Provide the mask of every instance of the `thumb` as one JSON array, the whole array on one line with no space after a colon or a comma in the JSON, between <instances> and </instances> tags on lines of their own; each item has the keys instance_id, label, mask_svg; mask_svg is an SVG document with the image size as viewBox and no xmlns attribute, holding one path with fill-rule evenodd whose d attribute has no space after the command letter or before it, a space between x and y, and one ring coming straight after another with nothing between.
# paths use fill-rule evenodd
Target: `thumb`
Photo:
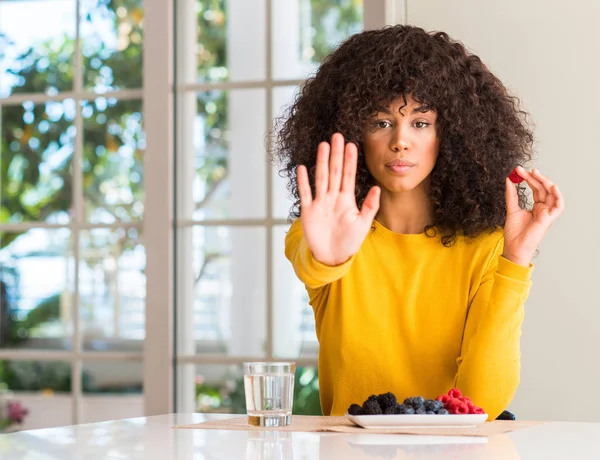
<instances>
[{"instance_id":1,"label":"thumb","mask_svg":"<svg viewBox=\"0 0 600 460\"><path fill-rule=\"evenodd\" d=\"M373 186L369 191L364 201L359 215L359 219L366 223L371 224L379 208L379 204L380 196L381 191L379 187Z\"/></svg>"},{"instance_id":2,"label":"thumb","mask_svg":"<svg viewBox=\"0 0 600 460\"><path fill-rule=\"evenodd\" d=\"M505 184L506 188L505 190L506 204L507 214L512 214L516 212L520 211L518 193L515 185L511 182L509 178L505 178Z\"/></svg>"}]
</instances>

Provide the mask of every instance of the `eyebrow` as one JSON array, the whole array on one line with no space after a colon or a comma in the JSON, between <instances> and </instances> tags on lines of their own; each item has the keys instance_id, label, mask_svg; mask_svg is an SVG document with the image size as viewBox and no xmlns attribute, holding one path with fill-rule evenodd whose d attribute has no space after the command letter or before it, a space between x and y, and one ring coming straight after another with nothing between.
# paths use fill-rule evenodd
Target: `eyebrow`
<instances>
[{"instance_id":1,"label":"eyebrow","mask_svg":"<svg viewBox=\"0 0 600 460\"><path fill-rule=\"evenodd\" d=\"M423 113L427 112L431 110L430 106L429 106L425 104L420 106L416 107L412 110L411 114L419 113ZM390 115L393 113L392 112L389 108L381 106L377 107L378 112L382 112Z\"/></svg>"}]
</instances>

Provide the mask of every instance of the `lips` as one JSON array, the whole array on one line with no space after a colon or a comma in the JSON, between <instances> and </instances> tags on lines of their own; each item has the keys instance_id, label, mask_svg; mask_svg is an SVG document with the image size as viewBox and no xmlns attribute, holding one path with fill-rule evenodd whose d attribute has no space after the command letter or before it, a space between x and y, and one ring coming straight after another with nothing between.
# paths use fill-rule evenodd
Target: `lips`
<instances>
[{"instance_id":1,"label":"lips","mask_svg":"<svg viewBox=\"0 0 600 460\"><path fill-rule=\"evenodd\" d=\"M400 159L398 160L394 160L386 164L386 168L391 171L395 173L404 173L410 170L416 164L408 160L404 160Z\"/></svg>"}]
</instances>

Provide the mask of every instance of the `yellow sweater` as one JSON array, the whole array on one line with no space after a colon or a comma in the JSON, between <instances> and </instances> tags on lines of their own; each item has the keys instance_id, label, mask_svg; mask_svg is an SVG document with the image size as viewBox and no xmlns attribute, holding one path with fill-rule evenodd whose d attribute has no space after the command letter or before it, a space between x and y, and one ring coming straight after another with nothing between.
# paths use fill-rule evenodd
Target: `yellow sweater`
<instances>
[{"instance_id":1,"label":"yellow sweater","mask_svg":"<svg viewBox=\"0 0 600 460\"><path fill-rule=\"evenodd\" d=\"M376 222L357 253L344 264L332 267L321 264L313 256L303 235L299 218L292 225L286 237L285 252L299 278L306 286L315 315L317 336L320 344L319 359L319 380L323 415L343 415L352 403L360 404L370 395L392 391L400 400L410 396L436 397L454 387L459 388L494 419L509 405L519 384L520 360L520 338L525 302L531 286L530 277L533 269L514 264L501 256L503 249L503 230L488 232L473 240L457 237L456 244L446 249L438 238L431 238L423 234L396 234Z\"/></svg>"}]
</instances>

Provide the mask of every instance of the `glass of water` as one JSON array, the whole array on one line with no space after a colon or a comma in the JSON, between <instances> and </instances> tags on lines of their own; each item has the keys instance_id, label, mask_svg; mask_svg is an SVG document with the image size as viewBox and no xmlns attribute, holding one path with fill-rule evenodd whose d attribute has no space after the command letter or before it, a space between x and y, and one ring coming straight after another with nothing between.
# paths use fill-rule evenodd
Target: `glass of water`
<instances>
[{"instance_id":1,"label":"glass of water","mask_svg":"<svg viewBox=\"0 0 600 460\"><path fill-rule=\"evenodd\" d=\"M273 427L289 425L291 421L293 399L295 368L295 362L245 362L244 367L244 382L246 405L249 424L255 426Z\"/></svg>"}]
</instances>

